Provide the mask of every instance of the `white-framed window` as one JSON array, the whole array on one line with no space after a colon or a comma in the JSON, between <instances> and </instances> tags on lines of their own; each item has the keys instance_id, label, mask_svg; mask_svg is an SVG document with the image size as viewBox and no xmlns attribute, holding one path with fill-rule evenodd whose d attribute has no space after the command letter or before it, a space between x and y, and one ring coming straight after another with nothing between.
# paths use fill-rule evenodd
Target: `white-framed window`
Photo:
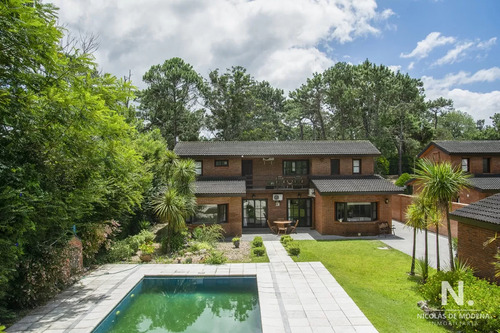
<instances>
[{"instance_id":1,"label":"white-framed window","mask_svg":"<svg viewBox=\"0 0 500 333\"><path fill-rule=\"evenodd\" d=\"M353 159L352 162L352 173L355 174L360 174L361 172L361 159Z\"/></svg>"},{"instance_id":2,"label":"white-framed window","mask_svg":"<svg viewBox=\"0 0 500 333\"><path fill-rule=\"evenodd\" d=\"M196 175L201 176L202 174L203 166L203 162L199 160L197 161L195 161L195 169Z\"/></svg>"},{"instance_id":3,"label":"white-framed window","mask_svg":"<svg viewBox=\"0 0 500 333\"><path fill-rule=\"evenodd\" d=\"M470 162L469 158L462 158L461 165L461 167L462 171L467 172L471 171L470 170Z\"/></svg>"}]
</instances>

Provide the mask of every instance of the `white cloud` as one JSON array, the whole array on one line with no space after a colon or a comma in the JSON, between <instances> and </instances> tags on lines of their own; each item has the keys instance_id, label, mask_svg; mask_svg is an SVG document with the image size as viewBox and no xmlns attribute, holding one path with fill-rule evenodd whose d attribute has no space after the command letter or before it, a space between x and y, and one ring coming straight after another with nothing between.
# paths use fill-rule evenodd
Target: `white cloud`
<instances>
[{"instance_id":1,"label":"white cloud","mask_svg":"<svg viewBox=\"0 0 500 333\"><path fill-rule=\"evenodd\" d=\"M361 36L380 34L380 29L394 13L389 9L378 11L376 0L325 0L319 1L297 0L282 0L278 1L260 0L249 1L241 0L179 0L163 1L159 0L143 1L111 0L107 1L93 0L76 0L72 1L54 0L56 6L60 7L60 22L67 25L68 29L74 33L94 33L100 35L100 49L95 53L97 61L104 71L121 76L132 70L134 84L141 85L140 78L149 67L175 56L181 57L205 77L211 69L219 68L223 71L232 65L242 65L259 80L266 79L274 85L284 84L288 87L297 87L314 71L320 71L334 63L317 46L329 41L347 43Z\"/></svg>"},{"instance_id":2,"label":"white cloud","mask_svg":"<svg viewBox=\"0 0 500 333\"><path fill-rule=\"evenodd\" d=\"M396 72L401 71L401 68L403 68L399 65L391 65L387 67L392 71L396 73Z\"/></svg>"},{"instance_id":3,"label":"white cloud","mask_svg":"<svg viewBox=\"0 0 500 333\"><path fill-rule=\"evenodd\" d=\"M496 44L497 38L498 37L492 37L487 41L483 41L478 43L477 46L480 49L488 49L492 47L492 46Z\"/></svg>"},{"instance_id":4,"label":"white cloud","mask_svg":"<svg viewBox=\"0 0 500 333\"><path fill-rule=\"evenodd\" d=\"M414 68L415 64L415 62L410 62L410 64L408 66L408 70L412 70Z\"/></svg>"},{"instance_id":5,"label":"white cloud","mask_svg":"<svg viewBox=\"0 0 500 333\"><path fill-rule=\"evenodd\" d=\"M441 32L430 32L424 40L418 42L414 50L407 54L402 53L399 55L403 58L416 58L421 59L427 57L432 50L437 47L441 46L455 42L455 38L451 37L441 36Z\"/></svg>"},{"instance_id":6,"label":"white cloud","mask_svg":"<svg viewBox=\"0 0 500 333\"><path fill-rule=\"evenodd\" d=\"M427 98L434 99L441 97L453 99L455 108L466 112L472 115L476 120L480 119L484 119L490 124L489 117L495 113L500 112L500 91L497 90L485 93L472 91L460 88L458 87L470 84L484 82L492 82L500 80L500 67L492 67L492 68L480 70L473 74L461 71L455 74L449 74L440 80L429 76L423 76L422 79L424 85Z\"/></svg>"},{"instance_id":7,"label":"white cloud","mask_svg":"<svg viewBox=\"0 0 500 333\"><path fill-rule=\"evenodd\" d=\"M466 52L466 50L473 46L475 44L471 42L466 42L468 43L460 43L455 46L456 47L452 49L447 52L446 55L441 58L440 58L434 63L435 65L452 64L460 60L461 57L465 56Z\"/></svg>"}]
</instances>

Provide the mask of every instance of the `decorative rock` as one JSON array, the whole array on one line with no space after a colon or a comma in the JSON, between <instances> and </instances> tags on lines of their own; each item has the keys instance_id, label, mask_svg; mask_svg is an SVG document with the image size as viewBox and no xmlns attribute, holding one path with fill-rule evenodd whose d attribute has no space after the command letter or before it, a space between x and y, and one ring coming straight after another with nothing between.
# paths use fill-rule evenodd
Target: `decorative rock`
<instances>
[{"instance_id":1,"label":"decorative rock","mask_svg":"<svg viewBox=\"0 0 500 333\"><path fill-rule=\"evenodd\" d=\"M187 252L186 251L185 256L191 256L194 254L191 252Z\"/></svg>"}]
</instances>

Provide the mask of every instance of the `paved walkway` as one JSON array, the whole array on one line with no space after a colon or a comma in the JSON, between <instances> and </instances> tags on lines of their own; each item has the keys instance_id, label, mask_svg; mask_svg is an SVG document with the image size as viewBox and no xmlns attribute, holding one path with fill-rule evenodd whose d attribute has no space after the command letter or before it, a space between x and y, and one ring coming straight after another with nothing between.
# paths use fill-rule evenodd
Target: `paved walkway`
<instances>
[{"instance_id":1,"label":"paved walkway","mask_svg":"<svg viewBox=\"0 0 500 333\"><path fill-rule=\"evenodd\" d=\"M285 249L282 245L280 241L264 241L264 245L266 249L267 254L271 263L284 263L293 262L292 258L290 257Z\"/></svg>"},{"instance_id":2,"label":"paved walkway","mask_svg":"<svg viewBox=\"0 0 500 333\"><path fill-rule=\"evenodd\" d=\"M393 235L385 237L382 236L378 239L391 247L412 256L413 240L413 229L400 222L393 220L393 226L395 226L395 236ZM439 235L438 237L439 243L440 263L442 269L448 269L449 265L448 242L447 237ZM428 232L428 253L430 266L435 268L437 267L436 252L436 234L433 232ZM425 237L424 232L417 232L416 259L423 259L425 251Z\"/></svg>"},{"instance_id":3,"label":"paved walkway","mask_svg":"<svg viewBox=\"0 0 500 333\"><path fill-rule=\"evenodd\" d=\"M377 332L371 323L329 272L320 262L272 262L255 264L256 263L213 265L185 264L144 264L140 265L120 264L102 266L59 295L45 306L36 309L7 330L7 332L90 333L100 322L128 293L146 275L189 276L229 276L254 275L257 279L263 333L310 333L315 332L336 333Z\"/></svg>"}]
</instances>

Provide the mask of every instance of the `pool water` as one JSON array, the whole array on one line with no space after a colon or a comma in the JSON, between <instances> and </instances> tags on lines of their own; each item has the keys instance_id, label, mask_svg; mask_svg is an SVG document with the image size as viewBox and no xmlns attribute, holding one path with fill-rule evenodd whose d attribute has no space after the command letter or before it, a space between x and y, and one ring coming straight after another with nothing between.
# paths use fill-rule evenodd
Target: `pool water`
<instances>
[{"instance_id":1,"label":"pool water","mask_svg":"<svg viewBox=\"0 0 500 333\"><path fill-rule=\"evenodd\" d=\"M256 277L144 277L108 315L92 333L145 332L160 333L177 332L262 332Z\"/></svg>"}]
</instances>

